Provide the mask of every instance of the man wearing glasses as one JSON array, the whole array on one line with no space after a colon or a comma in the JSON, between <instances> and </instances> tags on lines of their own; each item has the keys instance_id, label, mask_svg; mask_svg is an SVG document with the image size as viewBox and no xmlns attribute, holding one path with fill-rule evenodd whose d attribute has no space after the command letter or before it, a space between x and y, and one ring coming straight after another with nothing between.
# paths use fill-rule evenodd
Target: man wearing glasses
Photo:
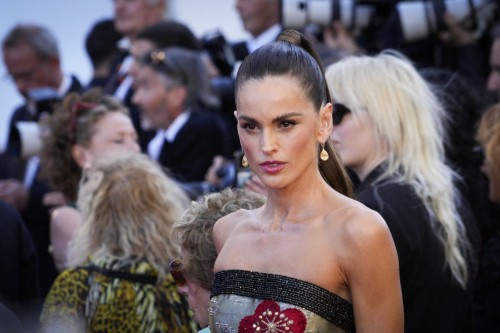
<instances>
[{"instance_id":1,"label":"man wearing glasses","mask_svg":"<svg viewBox=\"0 0 500 333\"><path fill-rule=\"evenodd\" d=\"M15 84L18 91L25 99L25 103L14 111L10 124L10 132L20 122L35 122L39 120L42 111L49 110L38 110L33 93L41 88L50 93L52 98L59 99L69 92L76 91L81 91L82 87L76 78L62 73L57 43L54 37L46 28L34 25L18 25L11 30L4 39L2 45L3 58L9 75ZM36 180L39 162L36 156L26 160L19 158L19 153L9 139L7 150L0 158L0 199L13 205L22 215L33 238L39 259L39 272L41 284L42 296L47 292L57 274L51 257L47 252L49 241L49 219L48 208L43 203L43 196L48 193L48 186Z\"/></svg>"}]
</instances>

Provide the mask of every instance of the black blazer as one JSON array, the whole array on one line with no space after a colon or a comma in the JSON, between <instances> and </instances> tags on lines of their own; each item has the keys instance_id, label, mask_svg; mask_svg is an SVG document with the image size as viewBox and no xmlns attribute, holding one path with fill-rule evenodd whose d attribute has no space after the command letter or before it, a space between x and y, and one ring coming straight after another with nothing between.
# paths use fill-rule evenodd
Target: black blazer
<instances>
[{"instance_id":1,"label":"black blazer","mask_svg":"<svg viewBox=\"0 0 500 333\"><path fill-rule=\"evenodd\" d=\"M18 317L23 319L37 313L41 307L37 269L37 258L34 246L29 233L21 217L14 207L4 202L0 201L0 253L3 253L0 257L0 301L13 311Z\"/></svg>"},{"instance_id":2,"label":"black blazer","mask_svg":"<svg viewBox=\"0 0 500 333\"><path fill-rule=\"evenodd\" d=\"M380 214L386 222L391 232L398 254L401 284L404 308L405 332L469 332L471 328L471 316L472 284L477 268L476 255L480 244L479 233L475 218L467 206L458 207L467 229L469 238L473 246L474 252L469 260L469 287L464 291L452 277L449 268L445 268L444 249L431 227L430 217L424 205L411 186L393 182L389 183L385 181L378 185L371 184L383 173L383 168L379 166L370 173L357 189L357 200Z\"/></svg>"},{"instance_id":3,"label":"black blazer","mask_svg":"<svg viewBox=\"0 0 500 333\"><path fill-rule=\"evenodd\" d=\"M182 182L203 181L206 173L212 162L214 156L219 155L223 153L223 132L215 115L207 111L196 111L191 114L189 118L177 135L174 141L170 143L165 140L158 161L161 165L169 169L173 177Z\"/></svg>"}]
</instances>

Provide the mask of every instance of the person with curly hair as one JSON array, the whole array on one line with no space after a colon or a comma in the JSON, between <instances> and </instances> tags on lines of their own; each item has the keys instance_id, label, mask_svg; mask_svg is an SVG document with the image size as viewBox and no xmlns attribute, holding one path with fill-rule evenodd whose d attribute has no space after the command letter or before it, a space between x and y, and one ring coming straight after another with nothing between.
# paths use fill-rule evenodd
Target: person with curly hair
<instances>
[{"instance_id":1,"label":"person with curly hair","mask_svg":"<svg viewBox=\"0 0 500 333\"><path fill-rule=\"evenodd\" d=\"M91 166L95 159L100 155L107 152L118 153L128 151L140 153L136 132L128 115L128 110L110 96L99 97L100 90L93 90L81 96L75 93L68 95L54 113L42 120L43 143L41 155L42 165L42 175L48 179L52 189L61 193L68 204L57 209L52 213L50 231L52 244L51 248L57 269L61 271L67 268L66 261L66 248L75 231L81 224L81 216L75 205L80 180L83 168ZM52 196L58 195L51 192Z\"/></svg>"},{"instance_id":2,"label":"person with curly hair","mask_svg":"<svg viewBox=\"0 0 500 333\"><path fill-rule=\"evenodd\" d=\"M85 175L78 196L78 205L84 222L69 245L68 260L72 267L59 275L46 298L41 317L41 332L92 332L191 333L194 328L188 312L188 303L178 292L174 281L168 271L169 262L180 256L180 249L169 241L173 225L187 206L188 200L184 193L171 179L167 178L161 168L142 154L124 153L109 155L96 161Z\"/></svg>"},{"instance_id":3,"label":"person with curly hair","mask_svg":"<svg viewBox=\"0 0 500 333\"><path fill-rule=\"evenodd\" d=\"M218 193L213 193L205 196L202 202L192 202L190 206L173 226L172 241L180 245L182 260L175 260L170 263L170 271L176 282L180 293L188 296L190 309L194 312L194 318L202 328L207 327L203 332L208 332L210 296L210 292L212 288L214 275L213 268L217 257L217 253L212 235L213 228L216 222L221 218L240 209L251 210L258 208L265 204L266 196L249 191L227 188Z\"/></svg>"}]
</instances>

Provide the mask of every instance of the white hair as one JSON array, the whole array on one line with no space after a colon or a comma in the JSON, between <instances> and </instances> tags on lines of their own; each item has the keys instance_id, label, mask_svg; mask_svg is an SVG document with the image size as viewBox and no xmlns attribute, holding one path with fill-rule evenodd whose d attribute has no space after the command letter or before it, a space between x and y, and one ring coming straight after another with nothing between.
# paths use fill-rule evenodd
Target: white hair
<instances>
[{"instance_id":1,"label":"white hair","mask_svg":"<svg viewBox=\"0 0 500 333\"><path fill-rule=\"evenodd\" d=\"M374 127L379 151L386 156L384 164L386 168L384 173L374 182L376 184L395 176L397 181L411 186L424 204L431 218L431 222L437 236L444 246L446 261L455 279L465 288L468 276L466 257L470 247L463 222L457 210L460 199L458 191L454 184L458 176L445 162L444 145L446 113L427 84L410 63L394 52L386 52L374 57L350 57L330 66L326 72L326 78L332 97L335 102L344 104L351 109L355 121L363 112L367 115Z\"/></svg>"}]
</instances>

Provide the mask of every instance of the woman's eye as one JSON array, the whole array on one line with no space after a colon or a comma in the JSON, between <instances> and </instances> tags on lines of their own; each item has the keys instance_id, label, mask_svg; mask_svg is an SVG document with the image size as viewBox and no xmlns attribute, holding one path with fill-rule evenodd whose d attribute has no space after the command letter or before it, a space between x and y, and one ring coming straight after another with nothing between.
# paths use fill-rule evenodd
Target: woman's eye
<instances>
[{"instance_id":1,"label":"woman's eye","mask_svg":"<svg viewBox=\"0 0 500 333\"><path fill-rule=\"evenodd\" d=\"M250 123L246 123L245 125L244 123L242 127L245 129L252 130L254 130L258 127L254 124Z\"/></svg>"},{"instance_id":2,"label":"woman's eye","mask_svg":"<svg viewBox=\"0 0 500 333\"><path fill-rule=\"evenodd\" d=\"M124 140L122 139L116 139L118 140L113 140L113 143L118 144L123 144L124 142Z\"/></svg>"},{"instance_id":3,"label":"woman's eye","mask_svg":"<svg viewBox=\"0 0 500 333\"><path fill-rule=\"evenodd\" d=\"M281 123L280 126L280 127L285 128L289 128L296 124L295 122L289 121L285 121Z\"/></svg>"}]
</instances>

